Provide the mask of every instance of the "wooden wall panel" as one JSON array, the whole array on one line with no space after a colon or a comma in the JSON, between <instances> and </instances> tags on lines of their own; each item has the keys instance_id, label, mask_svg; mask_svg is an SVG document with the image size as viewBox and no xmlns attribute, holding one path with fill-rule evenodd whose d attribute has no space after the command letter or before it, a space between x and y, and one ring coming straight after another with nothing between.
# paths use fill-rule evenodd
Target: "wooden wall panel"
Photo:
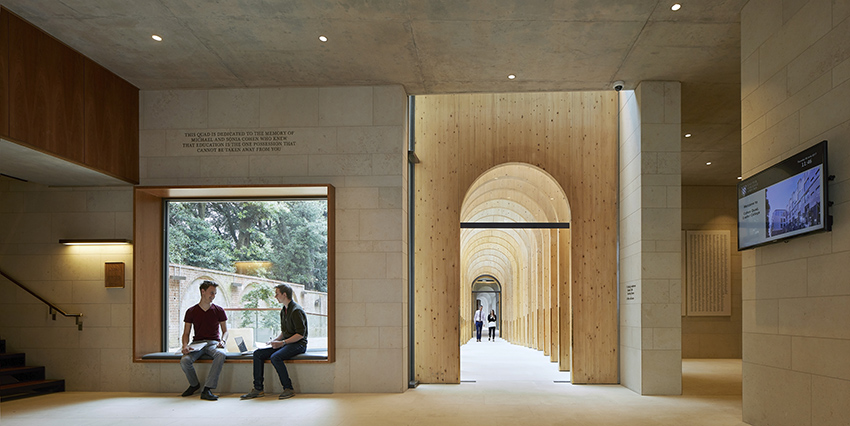
<instances>
[{"instance_id":1,"label":"wooden wall panel","mask_svg":"<svg viewBox=\"0 0 850 426\"><path fill-rule=\"evenodd\" d=\"M615 92L582 92L578 93L542 93L419 96L416 109L416 152L422 162L417 166L416 197L416 305L419 312L415 321L417 379L424 383L455 383L459 382L458 311L460 271L459 236L459 210L465 194L477 177L492 167L508 162L521 162L534 165L548 172L566 192L572 214L570 235L565 238L571 242L571 260L560 260L560 268L572 269L572 282L561 275L559 341L571 343L574 357L559 347L559 358L572 363L574 383L614 383L618 380L616 288L617 168L617 102ZM522 296L506 301L503 293L504 318L519 314L505 323L506 335L516 342L537 341L536 320L520 306L535 297L527 288L517 288ZM513 281L521 283L531 276L514 271ZM570 315L572 309L572 333L567 333Z\"/></svg>"},{"instance_id":2,"label":"wooden wall panel","mask_svg":"<svg viewBox=\"0 0 850 426\"><path fill-rule=\"evenodd\" d=\"M419 325L415 329L416 336L415 359L417 366L417 377L424 378L426 383L458 383L460 374L459 343L459 291L460 235L459 220L452 220L448 218L459 218L460 203L455 199L459 190L458 181L459 155L455 138L445 136L458 133L457 98L451 97L434 98L428 109L434 111L426 118L417 114L416 130L419 134L426 133L435 136L423 144L417 141L416 150L418 156L427 158L433 163L439 161L441 167L416 168L416 181L428 185L416 185L416 226L415 267L417 284L415 298L416 314L415 323Z\"/></svg>"},{"instance_id":3,"label":"wooden wall panel","mask_svg":"<svg viewBox=\"0 0 850 426\"><path fill-rule=\"evenodd\" d=\"M531 258L532 269L528 282L530 288L529 309L531 321L531 347L537 350L542 350L542 318L540 310L542 306L542 289L541 285L542 279L542 256L540 256L541 242L539 238L535 238L536 245L531 250L535 256ZM539 229L532 232L539 236Z\"/></svg>"},{"instance_id":4,"label":"wooden wall panel","mask_svg":"<svg viewBox=\"0 0 850 426\"><path fill-rule=\"evenodd\" d=\"M541 330L540 335L540 349L547 358L550 354L550 340L551 334L550 313L549 309L551 296L550 291L550 274L558 271L551 271L549 268L549 259L551 258L549 232L548 230L540 230L542 247L539 254L541 258L540 262L541 268L544 272L541 276L541 281L537 284L541 293L539 309Z\"/></svg>"},{"instance_id":5,"label":"wooden wall panel","mask_svg":"<svg viewBox=\"0 0 850 426\"><path fill-rule=\"evenodd\" d=\"M135 184L139 184L139 92L137 88L91 60L85 59L85 164L103 171L113 176Z\"/></svg>"},{"instance_id":6,"label":"wooden wall panel","mask_svg":"<svg viewBox=\"0 0 850 426\"><path fill-rule=\"evenodd\" d=\"M84 57L80 54L13 14L7 12L9 23L9 137L33 147L78 163L84 163Z\"/></svg>"},{"instance_id":7,"label":"wooden wall panel","mask_svg":"<svg viewBox=\"0 0 850 426\"><path fill-rule=\"evenodd\" d=\"M163 222L162 197L137 189L134 192L134 275L133 348L134 360L140 360L144 354L162 351L162 287L163 276L162 230Z\"/></svg>"},{"instance_id":8,"label":"wooden wall panel","mask_svg":"<svg viewBox=\"0 0 850 426\"><path fill-rule=\"evenodd\" d=\"M331 363L335 362L335 349L336 335L335 331L336 317L336 268L336 228L335 230L336 221L335 186L329 185L327 187L328 214L327 223L328 228L327 278L328 316L328 334L327 338L328 352L328 357L327 362Z\"/></svg>"},{"instance_id":9,"label":"wooden wall panel","mask_svg":"<svg viewBox=\"0 0 850 426\"><path fill-rule=\"evenodd\" d=\"M560 248L571 247L570 230L559 230L559 251L558 258L559 266L558 289L559 295L558 302L558 310L557 314L559 318L558 325L559 329L558 362L560 371L569 371L571 367L572 342L571 325L571 320L572 314L571 307L570 286L572 273L571 264L571 255L569 250L563 250Z\"/></svg>"},{"instance_id":10,"label":"wooden wall panel","mask_svg":"<svg viewBox=\"0 0 850 426\"><path fill-rule=\"evenodd\" d=\"M557 314L558 288L558 277L559 273L558 262L558 230L548 230L548 238L549 250L546 258L547 266L549 273L546 284L548 287L547 292L549 296L547 303L547 315L549 327L548 334L548 347L547 354L552 362L558 362L558 354L559 342L558 333L559 327Z\"/></svg>"},{"instance_id":11,"label":"wooden wall panel","mask_svg":"<svg viewBox=\"0 0 850 426\"><path fill-rule=\"evenodd\" d=\"M587 126L581 129L573 128L575 140L582 142L574 144L574 155L571 159L572 180L569 192L574 214L571 226L572 252L572 272L571 305L572 336L571 379L573 383L617 383L619 378L617 353L619 341L617 311L617 266L616 251L618 215L618 163L617 136L608 129L598 126ZM603 104L596 99L586 98L579 103L573 100L575 106L582 116L583 123L611 120L616 128L617 116L616 105Z\"/></svg>"},{"instance_id":12,"label":"wooden wall panel","mask_svg":"<svg viewBox=\"0 0 850 426\"><path fill-rule=\"evenodd\" d=\"M9 136L9 64L8 60L9 48L9 12L4 9L0 8L0 135Z\"/></svg>"}]
</instances>

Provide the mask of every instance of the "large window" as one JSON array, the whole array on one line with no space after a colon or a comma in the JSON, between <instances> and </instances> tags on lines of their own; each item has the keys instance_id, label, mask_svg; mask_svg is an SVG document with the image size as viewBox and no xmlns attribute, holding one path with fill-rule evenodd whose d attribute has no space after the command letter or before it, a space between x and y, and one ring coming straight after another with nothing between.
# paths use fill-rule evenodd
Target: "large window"
<instances>
[{"instance_id":1,"label":"large window","mask_svg":"<svg viewBox=\"0 0 850 426\"><path fill-rule=\"evenodd\" d=\"M308 317L308 351L327 351L327 362L334 361L333 234L334 215L333 187L328 185L310 186L234 187L137 187L135 192L134 319L134 359L140 361L143 354L160 351L175 352L179 349L185 311L199 301L199 284L206 279L220 284L215 303L226 309L231 336L242 336L249 346L264 343L280 333L280 304L274 299L274 286L284 283L293 288L293 299L303 307ZM234 339L230 338L227 351L236 351Z\"/></svg>"},{"instance_id":2,"label":"large window","mask_svg":"<svg viewBox=\"0 0 850 426\"><path fill-rule=\"evenodd\" d=\"M328 205L326 200L305 199L295 200L188 200L170 199L165 202L166 214L166 250L168 270L166 297L168 321L167 346L169 351L179 350L185 311L199 301L199 284L205 280L211 280L220 284L215 303L227 310L229 331L244 337L250 342L264 343L278 335L281 330L279 313L281 306L274 297L274 286L287 283L293 290L293 299L303 307L308 317L308 338L310 349L327 348L327 231Z\"/></svg>"}]
</instances>

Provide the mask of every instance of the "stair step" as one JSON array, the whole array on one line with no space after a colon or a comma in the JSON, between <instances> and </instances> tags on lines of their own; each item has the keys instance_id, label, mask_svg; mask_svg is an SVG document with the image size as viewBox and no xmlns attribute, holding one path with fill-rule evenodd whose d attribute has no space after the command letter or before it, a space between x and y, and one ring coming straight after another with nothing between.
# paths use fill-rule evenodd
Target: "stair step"
<instances>
[{"instance_id":1,"label":"stair step","mask_svg":"<svg viewBox=\"0 0 850 426\"><path fill-rule=\"evenodd\" d=\"M44 367L42 366L14 366L12 367L6 367L0 368L0 375L8 374L12 374L25 373L32 371L43 371Z\"/></svg>"},{"instance_id":2,"label":"stair step","mask_svg":"<svg viewBox=\"0 0 850 426\"><path fill-rule=\"evenodd\" d=\"M65 392L65 380L45 380L45 366L26 366L26 353L6 353L5 339L0 339L0 401L4 401L56 392Z\"/></svg>"},{"instance_id":3,"label":"stair step","mask_svg":"<svg viewBox=\"0 0 850 426\"><path fill-rule=\"evenodd\" d=\"M17 366L15 367L8 367L0 368L0 385L37 380L45 380L45 368L41 366Z\"/></svg>"},{"instance_id":4,"label":"stair step","mask_svg":"<svg viewBox=\"0 0 850 426\"><path fill-rule=\"evenodd\" d=\"M50 393L57 392L64 392L65 388L65 380L37 380L10 384L0 385L0 400L4 401L24 397Z\"/></svg>"},{"instance_id":5,"label":"stair step","mask_svg":"<svg viewBox=\"0 0 850 426\"><path fill-rule=\"evenodd\" d=\"M19 366L25 366L26 362L26 358L25 353L0 353L0 368L3 368Z\"/></svg>"}]
</instances>

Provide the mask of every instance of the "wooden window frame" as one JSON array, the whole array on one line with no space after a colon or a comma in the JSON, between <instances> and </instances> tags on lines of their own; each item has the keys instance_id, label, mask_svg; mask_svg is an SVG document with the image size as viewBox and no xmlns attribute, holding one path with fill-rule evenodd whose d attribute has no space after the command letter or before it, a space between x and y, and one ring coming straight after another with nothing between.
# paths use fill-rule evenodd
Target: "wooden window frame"
<instances>
[{"instance_id":1,"label":"wooden window frame","mask_svg":"<svg viewBox=\"0 0 850 426\"><path fill-rule=\"evenodd\" d=\"M266 186L163 186L134 188L133 334L133 362L179 362L179 359L169 360L142 360L144 354L162 352L162 336L165 331L163 321L163 252L164 218L163 199L251 198L255 197L298 198L321 196L328 198L328 355L327 360L293 360L288 362L301 363L331 363L335 361L335 188L331 185L272 185ZM232 362L251 363L251 359L227 361Z\"/></svg>"}]
</instances>

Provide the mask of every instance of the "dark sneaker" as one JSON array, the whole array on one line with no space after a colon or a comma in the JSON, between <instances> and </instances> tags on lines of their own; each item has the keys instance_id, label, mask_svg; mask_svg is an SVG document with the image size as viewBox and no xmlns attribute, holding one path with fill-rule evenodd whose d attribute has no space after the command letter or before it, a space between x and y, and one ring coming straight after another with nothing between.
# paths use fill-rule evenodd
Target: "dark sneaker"
<instances>
[{"instance_id":1,"label":"dark sneaker","mask_svg":"<svg viewBox=\"0 0 850 426\"><path fill-rule=\"evenodd\" d=\"M187 397L192 395L200 389L200 384L195 386L190 386L183 392L181 396L183 397Z\"/></svg>"},{"instance_id":2,"label":"dark sneaker","mask_svg":"<svg viewBox=\"0 0 850 426\"><path fill-rule=\"evenodd\" d=\"M264 397L264 392L263 390L259 390L252 388L250 392L246 394L241 395L241 400L250 399Z\"/></svg>"},{"instance_id":3,"label":"dark sneaker","mask_svg":"<svg viewBox=\"0 0 850 426\"><path fill-rule=\"evenodd\" d=\"M279 399L287 399L292 397L296 395L293 389L284 389L282 393L279 395Z\"/></svg>"},{"instance_id":4,"label":"dark sneaker","mask_svg":"<svg viewBox=\"0 0 850 426\"><path fill-rule=\"evenodd\" d=\"M200 397L201 399L210 401L214 401L218 400L218 396L213 394L210 389L206 389L201 393Z\"/></svg>"}]
</instances>

